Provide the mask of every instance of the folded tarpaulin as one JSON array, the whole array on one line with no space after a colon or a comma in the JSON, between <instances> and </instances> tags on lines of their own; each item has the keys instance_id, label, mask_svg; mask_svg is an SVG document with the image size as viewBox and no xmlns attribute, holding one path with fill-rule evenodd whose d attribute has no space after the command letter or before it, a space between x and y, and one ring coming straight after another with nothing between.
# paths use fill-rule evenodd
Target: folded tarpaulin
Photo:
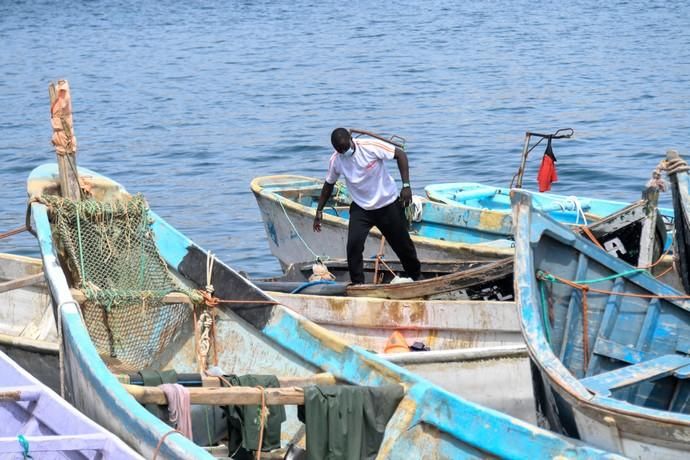
<instances>
[{"instance_id":1,"label":"folded tarpaulin","mask_svg":"<svg viewBox=\"0 0 690 460\"><path fill-rule=\"evenodd\" d=\"M232 453L239 444L238 438L241 434L241 444L244 449L255 451L259 449L260 414L261 410L261 405L243 405L230 408L228 416L240 422L239 427L231 422L231 438L229 444ZM272 405L268 407L269 414L265 422L262 443L262 451L269 451L280 448L281 438L281 423L286 420L286 414L284 406ZM278 379L273 375L245 375L241 376L231 375L226 378L233 386L275 388L280 386Z\"/></svg>"},{"instance_id":2,"label":"folded tarpaulin","mask_svg":"<svg viewBox=\"0 0 690 460\"><path fill-rule=\"evenodd\" d=\"M395 411L404 394L403 387L399 385L388 385L377 387L335 385L337 386L309 386L304 389L305 404L299 408L298 416L306 425L307 460L350 460L375 459L382 441L387 423Z\"/></svg>"}]
</instances>

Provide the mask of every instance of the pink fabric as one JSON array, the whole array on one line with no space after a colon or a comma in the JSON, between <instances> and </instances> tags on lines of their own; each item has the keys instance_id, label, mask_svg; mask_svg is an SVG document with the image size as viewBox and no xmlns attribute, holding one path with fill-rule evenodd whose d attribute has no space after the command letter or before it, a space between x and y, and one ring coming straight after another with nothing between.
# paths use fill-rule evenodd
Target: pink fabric
<instances>
[{"instance_id":1,"label":"pink fabric","mask_svg":"<svg viewBox=\"0 0 690 460\"><path fill-rule=\"evenodd\" d=\"M162 384L158 386L164 393L168 402L169 419L182 434L192 440L191 406L189 393L187 389L181 385L177 384Z\"/></svg>"}]
</instances>

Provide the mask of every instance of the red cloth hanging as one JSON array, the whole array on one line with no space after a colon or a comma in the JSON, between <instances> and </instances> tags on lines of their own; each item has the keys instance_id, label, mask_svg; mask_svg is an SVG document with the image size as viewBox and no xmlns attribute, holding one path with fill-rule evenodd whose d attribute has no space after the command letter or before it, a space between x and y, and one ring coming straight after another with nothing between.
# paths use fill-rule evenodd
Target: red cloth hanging
<instances>
[{"instance_id":1,"label":"red cloth hanging","mask_svg":"<svg viewBox=\"0 0 690 460\"><path fill-rule=\"evenodd\" d=\"M551 139L548 139L547 147L544 153L537 177L537 181L539 186L539 192L544 192L551 189L551 183L558 181L556 166L556 158L552 150L551 143Z\"/></svg>"}]
</instances>

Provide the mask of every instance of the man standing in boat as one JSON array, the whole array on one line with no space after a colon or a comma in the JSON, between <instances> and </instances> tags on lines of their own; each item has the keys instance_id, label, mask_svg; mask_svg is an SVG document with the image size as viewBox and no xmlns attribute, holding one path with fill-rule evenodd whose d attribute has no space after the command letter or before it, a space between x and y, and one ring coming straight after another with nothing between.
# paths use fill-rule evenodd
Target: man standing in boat
<instances>
[{"instance_id":1,"label":"man standing in boat","mask_svg":"<svg viewBox=\"0 0 690 460\"><path fill-rule=\"evenodd\" d=\"M365 243L370 230L374 225L378 228L400 260L408 277L417 280L420 276L420 265L415 248L408 231L404 208L412 203L412 194L409 181L408 159L405 151L379 139L354 139L348 129L338 128L331 133L331 141L335 150L330 159L328 171L321 193L313 225L313 230L320 233L324 207L332 193L337 179L342 175L346 182L352 201L350 208L347 248L348 267L352 284L364 284L363 255ZM403 184L402 189L399 194L394 180L385 167L384 160L396 159Z\"/></svg>"}]
</instances>

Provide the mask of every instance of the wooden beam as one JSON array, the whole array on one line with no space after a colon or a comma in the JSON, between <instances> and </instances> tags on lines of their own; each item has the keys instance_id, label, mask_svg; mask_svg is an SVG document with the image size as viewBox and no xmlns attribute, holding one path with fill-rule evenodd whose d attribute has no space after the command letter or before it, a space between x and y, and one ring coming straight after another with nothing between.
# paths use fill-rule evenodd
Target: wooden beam
<instances>
[{"instance_id":1,"label":"wooden beam","mask_svg":"<svg viewBox=\"0 0 690 460\"><path fill-rule=\"evenodd\" d=\"M215 387L203 388L193 387L188 389L191 404L210 405L256 405L261 404L261 390L254 387ZM266 388L264 392L266 405L304 405L304 396L303 389L298 387L289 387L287 388ZM157 387L146 387L124 384L124 388L139 402L143 404L154 404L163 405L167 404L167 400L162 390Z\"/></svg>"},{"instance_id":2,"label":"wooden beam","mask_svg":"<svg viewBox=\"0 0 690 460\"><path fill-rule=\"evenodd\" d=\"M44 275L41 271L41 273L30 275L20 278L0 283L0 293L1 293L33 285L44 280Z\"/></svg>"},{"instance_id":3,"label":"wooden beam","mask_svg":"<svg viewBox=\"0 0 690 460\"><path fill-rule=\"evenodd\" d=\"M4 387L0 393L0 401L37 401L44 391L38 386L17 386L15 387Z\"/></svg>"},{"instance_id":4,"label":"wooden beam","mask_svg":"<svg viewBox=\"0 0 690 460\"><path fill-rule=\"evenodd\" d=\"M187 294L179 293L171 293L163 296L162 302L166 304L180 304L180 303L192 305L193 303ZM72 288L71 287L70 291L75 301L82 303L86 301L87 299L86 295L80 290Z\"/></svg>"},{"instance_id":5,"label":"wooden beam","mask_svg":"<svg viewBox=\"0 0 690 460\"><path fill-rule=\"evenodd\" d=\"M335 377L330 373L320 373L304 376L277 376L280 387L304 387L310 385L334 385L337 383ZM196 381L201 382L201 387L208 388L216 388L221 387L221 381L219 377L209 376L197 374L178 374L183 378L191 380L199 379ZM131 384L131 374L117 374L116 376L119 382L125 384ZM132 384L138 386L142 385Z\"/></svg>"}]
</instances>

